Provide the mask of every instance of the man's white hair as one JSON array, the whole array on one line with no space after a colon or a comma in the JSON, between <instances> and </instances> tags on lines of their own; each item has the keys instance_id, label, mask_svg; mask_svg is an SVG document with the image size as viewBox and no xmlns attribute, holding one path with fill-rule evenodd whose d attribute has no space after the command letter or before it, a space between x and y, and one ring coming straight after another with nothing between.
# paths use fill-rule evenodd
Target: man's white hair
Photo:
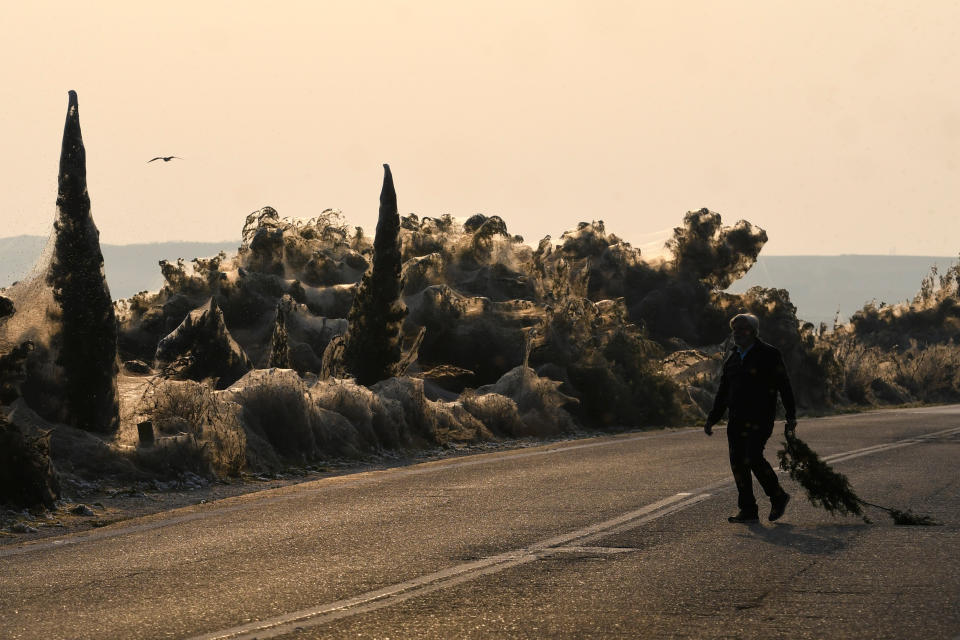
<instances>
[{"instance_id":1,"label":"man's white hair","mask_svg":"<svg viewBox=\"0 0 960 640\"><path fill-rule=\"evenodd\" d=\"M755 337L759 334L759 319L754 314L746 313L742 313L735 316L731 319L729 324L731 329L733 329L735 323L740 320L747 322L750 326Z\"/></svg>"}]
</instances>

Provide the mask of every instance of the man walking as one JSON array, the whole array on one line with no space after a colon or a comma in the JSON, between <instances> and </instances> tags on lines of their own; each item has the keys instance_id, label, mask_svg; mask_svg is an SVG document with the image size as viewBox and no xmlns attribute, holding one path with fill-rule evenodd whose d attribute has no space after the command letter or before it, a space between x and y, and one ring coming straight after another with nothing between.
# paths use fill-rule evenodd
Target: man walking
<instances>
[{"instance_id":1,"label":"man walking","mask_svg":"<svg viewBox=\"0 0 960 640\"><path fill-rule=\"evenodd\" d=\"M752 314L740 314L731 319L730 325L736 347L724 363L720 385L704 427L705 434L712 435L712 427L729 411L727 431L730 463L738 491L738 513L727 520L733 523L753 523L758 521L758 507L754 495L751 474L755 475L771 502L770 522L782 517L790 497L779 484L776 473L763 456L763 449L773 430L778 392L784 406L786 417L785 432L792 432L796 427L796 413L794 397L781 354L777 349L759 339L759 319Z\"/></svg>"}]
</instances>

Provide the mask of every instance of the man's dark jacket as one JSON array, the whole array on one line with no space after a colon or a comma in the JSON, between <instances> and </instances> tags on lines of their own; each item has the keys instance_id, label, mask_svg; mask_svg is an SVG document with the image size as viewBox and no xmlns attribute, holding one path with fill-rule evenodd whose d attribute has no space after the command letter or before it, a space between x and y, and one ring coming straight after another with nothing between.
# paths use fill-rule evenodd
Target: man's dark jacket
<instances>
[{"instance_id":1,"label":"man's dark jacket","mask_svg":"<svg viewBox=\"0 0 960 640\"><path fill-rule=\"evenodd\" d=\"M743 424L772 425L776 417L777 395L778 391L788 420L795 420L796 413L794 397L781 354L778 349L757 339L742 360L739 351L735 349L724 362L720 385L708 420L711 424L715 423L729 410L728 423L733 424Z\"/></svg>"}]
</instances>

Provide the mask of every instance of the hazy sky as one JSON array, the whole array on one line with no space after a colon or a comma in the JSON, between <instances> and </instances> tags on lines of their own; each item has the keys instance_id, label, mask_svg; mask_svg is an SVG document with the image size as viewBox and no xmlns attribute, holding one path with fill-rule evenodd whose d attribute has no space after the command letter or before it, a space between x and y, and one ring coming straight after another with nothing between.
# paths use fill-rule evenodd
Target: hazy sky
<instances>
[{"instance_id":1,"label":"hazy sky","mask_svg":"<svg viewBox=\"0 0 960 640\"><path fill-rule=\"evenodd\" d=\"M373 232L384 161L392 165L401 213L500 216L530 243L595 218L635 246L663 238L687 210L710 207L729 224L744 218L768 230L767 254L880 253L954 255L960 250L960 216L956 215L960 151L960 2L888 2L662 1L564 0L227 2L5 2L0 37L1 236L47 233L53 220L58 156L69 88L78 92L94 218L106 243L238 239L245 215L268 204L285 216L307 218L331 207ZM160 154L183 156L183 161L145 163Z\"/></svg>"}]
</instances>

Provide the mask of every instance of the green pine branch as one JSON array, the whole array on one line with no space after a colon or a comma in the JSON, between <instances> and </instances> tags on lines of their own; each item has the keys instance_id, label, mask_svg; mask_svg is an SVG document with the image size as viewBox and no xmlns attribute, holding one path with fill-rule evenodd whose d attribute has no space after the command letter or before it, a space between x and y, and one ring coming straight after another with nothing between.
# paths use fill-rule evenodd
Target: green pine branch
<instances>
[{"instance_id":1,"label":"green pine branch","mask_svg":"<svg viewBox=\"0 0 960 640\"><path fill-rule=\"evenodd\" d=\"M860 516L866 524L872 522L863 512L863 506L874 507L888 512L896 525L921 525L926 526L938 524L928 516L918 515L909 510L903 511L875 504L862 500L852 488L846 476L834 470L827 464L802 440L792 433L788 432L782 447L777 453L781 469L788 471L791 478L802 486L811 504L823 508L833 515L851 515Z\"/></svg>"}]
</instances>

